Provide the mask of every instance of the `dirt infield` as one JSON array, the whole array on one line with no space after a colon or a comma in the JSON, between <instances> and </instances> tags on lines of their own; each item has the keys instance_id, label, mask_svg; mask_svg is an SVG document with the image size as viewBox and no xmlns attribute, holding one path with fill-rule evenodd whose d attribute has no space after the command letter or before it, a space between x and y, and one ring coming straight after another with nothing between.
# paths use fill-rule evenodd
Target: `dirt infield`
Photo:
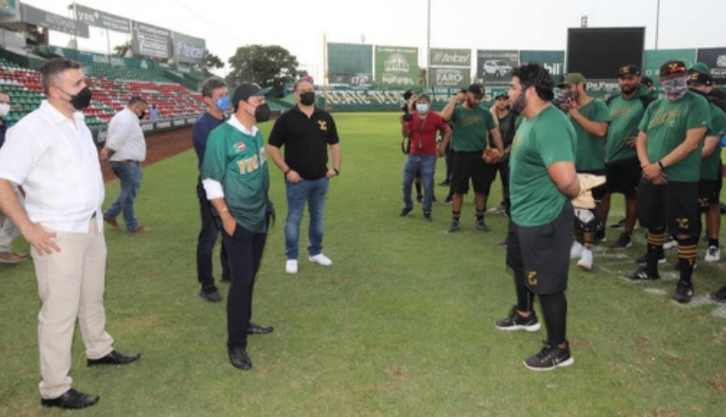
<instances>
[{"instance_id":1,"label":"dirt infield","mask_svg":"<svg viewBox=\"0 0 726 417\"><path fill-rule=\"evenodd\" d=\"M144 167L172 156L176 155L193 147L192 140L192 126L157 133L146 136L147 152L146 159L143 164ZM108 161L101 161L101 167L105 183L116 178L112 172Z\"/></svg>"}]
</instances>

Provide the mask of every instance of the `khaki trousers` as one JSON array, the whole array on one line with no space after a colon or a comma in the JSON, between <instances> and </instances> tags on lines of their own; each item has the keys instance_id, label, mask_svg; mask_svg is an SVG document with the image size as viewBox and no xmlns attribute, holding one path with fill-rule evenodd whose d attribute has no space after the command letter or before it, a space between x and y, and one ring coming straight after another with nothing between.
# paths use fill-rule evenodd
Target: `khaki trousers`
<instances>
[{"instance_id":1,"label":"khaki trousers","mask_svg":"<svg viewBox=\"0 0 726 417\"><path fill-rule=\"evenodd\" d=\"M72 380L69 375L71 364L72 345L76 319L78 320L88 359L98 359L107 355L113 350L113 339L105 330L106 318L103 300L105 285L105 272L107 249L103 233L98 231L96 220L89 220L89 228L87 233L56 232L55 240L62 251L40 256L35 249L31 250L37 278L39 296L42 302L42 307L38 316L38 334L41 380L39 390L42 398L50 399L58 397L71 388Z\"/></svg>"}]
</instances>

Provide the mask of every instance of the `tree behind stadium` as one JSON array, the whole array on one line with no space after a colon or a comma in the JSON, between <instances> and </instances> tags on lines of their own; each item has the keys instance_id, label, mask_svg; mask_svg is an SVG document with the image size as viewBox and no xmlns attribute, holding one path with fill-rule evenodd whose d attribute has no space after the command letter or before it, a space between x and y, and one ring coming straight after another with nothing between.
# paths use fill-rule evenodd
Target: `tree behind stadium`
<instances>
[{"instance_id":1,"label":"tree behind stadium","mask_svg":"<svg viewBox=\"0 0 726 417\"><path fill-rule=\"evenodd\" d=\"M297 58L289 53L286 49L276 45L265 46L261 45L249 45L242 47L238 47L234 56L228 60L232 70L225 79L230 86L236 86L251 81L263 87L274 87L274 96L282 96L284 84L294 81L298 73L297 69L298 63Z\"/></svg>"}]
</instances>

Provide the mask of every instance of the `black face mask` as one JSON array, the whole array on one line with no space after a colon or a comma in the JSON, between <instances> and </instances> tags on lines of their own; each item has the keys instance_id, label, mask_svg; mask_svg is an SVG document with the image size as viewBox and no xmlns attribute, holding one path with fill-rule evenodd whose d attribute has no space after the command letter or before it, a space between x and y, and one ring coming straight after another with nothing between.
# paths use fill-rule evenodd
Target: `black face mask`
<instances>
[{"instance_id":1,"label":"black face mask","mask_svg":"<svg viewBox=\"0 0 726 417\"><path fill-rule=\"evenodd\" d=\"M70 96L71 98L69 101L74 108L79 111L86 109L89 105L92 97L92 93L89 87L86 86L76 94ZM64 92L66 91L60 90L67 94L69 94Z\"/></svg>"},{"instance_id":2,"label":"black face mask","mask_svg":"<svg viewBox=\"0 0 726 417\"><path fill-rule=\"evenodd\" d=\"M264 122L268 121L270 117L271 113L269 106L265 103L265 104L260 105L255 108L254 116L257 123Z\"/></svg>"},{"instance_id":3,"label":"black face mask","mask_svg":"<svg viewBox=\"0 0 726 417\"><path fill-rule=\"evenodd\" d=\"M145 110L141 112L138 116L139 120L143 120L146 114L146 111Z\"/></svg>"},{"instance_id":4,"label":"black face mask","mask_svg":"<svg viewBox=\"0 0 726 417\"><path fill-rule=\"evenodd\" d=\"M314 104L315 102L316 97L314 92L306 92L300 94L300 102L302 105L309 106Z\"/></svg>"}]
</instances>

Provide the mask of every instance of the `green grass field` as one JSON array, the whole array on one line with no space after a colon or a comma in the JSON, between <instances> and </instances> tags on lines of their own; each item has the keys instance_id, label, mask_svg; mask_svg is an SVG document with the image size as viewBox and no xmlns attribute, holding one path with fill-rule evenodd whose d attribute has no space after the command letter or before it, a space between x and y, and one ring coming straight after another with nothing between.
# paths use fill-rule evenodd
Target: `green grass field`
<instances>
[{"instance_id":1,"label":"green grass field","mask_svg":"<svg viewBox=\"0 0 726 417\"><path fill-rule=\"evenodd\" d=\"M726 405L726 306L710 301L707 294L726 284L724 265L703 263L703 243L695 276L696 298L684 307L669 300L676 281L675 253L668 252L668 265L661 265L662 282L630 285L617 277L635 268L633 260L644 252L642 229L636 229L634 247L618 252L597 246L594 271L586 273L571 265L568 332L575 365L540 374L522 367L522 360L540 350L545 328L535 333L497 331L492 322L506 315L515 300L512 279L504 264L505 249L496 245L505 235L507 219L497 214L486 217L493 233L475 232L472 196L467 196L462 215L462 232L443 234L450 220L450 206L435 204L432 223L422 221L420 205L406 218L400 218L402 162L397 114L337 114L344 160L340 177L333 179L327 204L324 251L335 263L329 269L301 260L298 276L284 274L284 189L282 175L273 166L271 195L278 209L278 222L271 230L256 289L253 319L276 327L271 335L251 337L248 349L255 367L247 373L233 368L227 360L225 303L210 304L199 298L194 256L199 223L195 190L196 158L192 150L146 168L137 208L139 219L153 232L137 236L106 228L109 251L106 302L109 330L121 352L142 351L142 361L125 367L88 369L79 333L74 343L72 375L76 389L102 396L99 405L73 415L166 417L201 416L722 416ZM0 265L0 416L70 416L70 412L41 408L37 388L39 380L36 330L39 301L31 262L14 266ZM623 217L622 197L614 196L610 221ZM117 195L118 181L107 184L107 205ZM498 203L501 193L497 182L490 207ZM443 179L444 163L440 159L435 181ZM443 200L447 190L436 186L436 196ZM609 231L609 242L619 236ZM23 241L17 249L28 249Z\"/></svg>"}]
</instances>

